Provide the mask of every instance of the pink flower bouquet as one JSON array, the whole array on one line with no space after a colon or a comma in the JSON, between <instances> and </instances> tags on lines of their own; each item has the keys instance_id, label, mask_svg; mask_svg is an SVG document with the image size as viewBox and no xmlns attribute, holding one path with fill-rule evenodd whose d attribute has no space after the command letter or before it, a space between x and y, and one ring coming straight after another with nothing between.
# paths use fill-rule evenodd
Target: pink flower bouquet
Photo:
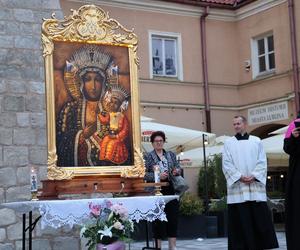
<instances>
[{"instance_id":1,"label":"pink flower bouquet","mask_svg":"<svg viewBox=\"0 0 300 250\"><path fill-rule=\"evenodd\" d=\"M127 209L121 204L113 204L108 201L106 201L101 204L97 204L89 203L90 217L86 224L82 228L80 233L81 237L89 239L86 245L89 250L95 249L98 243L105 245L110 244L118 240L123 241L130 241L130 233L134 231L134 226L133 222L129 218Z\"/></svg>"}]
</instances>

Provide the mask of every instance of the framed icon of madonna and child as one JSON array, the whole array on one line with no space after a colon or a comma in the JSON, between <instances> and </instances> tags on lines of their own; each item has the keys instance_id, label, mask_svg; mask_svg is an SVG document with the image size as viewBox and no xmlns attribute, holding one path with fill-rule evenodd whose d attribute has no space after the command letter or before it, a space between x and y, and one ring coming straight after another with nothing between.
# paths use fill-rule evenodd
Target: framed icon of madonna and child
<instances>
[{"instance_id":1,"label":"framed icon of madonna and child","mask_svg":"<svg viewBox=\"0 0 300 250\"><path fill-rule=\"evenodd\" d=\"M54 17L45 20L42 26L43 55L45 62L46 95L47 107L48 162L48 179L69 179L75 176L88 175L119 175L123 177L142 177L144 173L144 165L141 151L140 132L139 93L137 81L137 69L138 65L137 50L137 37L132 31L125 28L116 20L109 18L108 14L100 8L93 5L84 5L63 20L59 20Z\"/></svg>"}]
</instances>

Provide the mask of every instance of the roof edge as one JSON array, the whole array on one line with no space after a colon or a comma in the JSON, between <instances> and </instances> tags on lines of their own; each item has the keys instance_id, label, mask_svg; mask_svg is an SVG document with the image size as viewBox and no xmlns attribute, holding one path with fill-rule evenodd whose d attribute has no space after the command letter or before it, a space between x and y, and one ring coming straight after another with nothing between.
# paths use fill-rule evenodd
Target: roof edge
<instances>
[{"instance_id":1,"label":"roof edge","mask_svg":"<svg viewBox=\"0 0 300 250\"><path fill-rule=\"evenodd\" d=\"M208 7L222 9L235 10L240 8L246 5L256 1L257 0L247 0L240 3L230 4L222 4L206 2L201 1L187 0L157 0L155 1L160 1L176 3L181 4L189 5L201 7Z\"/></svg>"}]
</instances>

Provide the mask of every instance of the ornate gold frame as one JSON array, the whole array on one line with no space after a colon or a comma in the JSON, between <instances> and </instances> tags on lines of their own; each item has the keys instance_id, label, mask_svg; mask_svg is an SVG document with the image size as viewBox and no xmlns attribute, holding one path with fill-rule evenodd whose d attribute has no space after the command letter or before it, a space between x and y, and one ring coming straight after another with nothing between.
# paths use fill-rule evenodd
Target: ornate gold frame
<instances>
[{"instance_id":1,"label":"ornate gold frame","mask_svg":"<svg viewBox=\"0 0 300 250\"><path fill-rule=\"evenodd\" d=\"M42 26L42 36L43 54L45 65L46 96L47 112L47 127L48 149L48 179L55 180L70 179L75 176L90 175L119 175L123 177L143 177L145 172L143 157L141 151L140 128L139 93L137 72L138 66L137 47L138 41L137 37L132 31L125 28L116 20L109 18L108 14L102 9L94 5L85 5L76 10L71 10L72 14L62 20L56 19L54 13L51 19L44 19ZM129 60L131 92L132 118L133 145L134 153L134 165L130 166L122 166L80 167L61 167L57 166L56 136L55 99L53 60L54 41L77 42L95 44L118 46L124 46L128 48Z\"/></svg>"}]
</instances>

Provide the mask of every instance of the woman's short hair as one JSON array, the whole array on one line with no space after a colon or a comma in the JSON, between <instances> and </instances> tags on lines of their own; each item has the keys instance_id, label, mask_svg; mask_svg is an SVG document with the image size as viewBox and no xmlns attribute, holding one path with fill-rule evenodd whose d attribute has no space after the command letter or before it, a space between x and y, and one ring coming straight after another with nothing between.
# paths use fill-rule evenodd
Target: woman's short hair
<instances>
[{"instance_id":1,"label":"woman's short hair","mask_svg":"<svg viewBox=\"0 0 300 250\"><path fill-rule=\"evenodd\" d=\"M165 133L162 131L156 131L152 133L150 139L151 143L153 143L155 138L155 137L159 136L162 137L164 142L165 142L166 138Z\"/></svg>"}]
</instances>

